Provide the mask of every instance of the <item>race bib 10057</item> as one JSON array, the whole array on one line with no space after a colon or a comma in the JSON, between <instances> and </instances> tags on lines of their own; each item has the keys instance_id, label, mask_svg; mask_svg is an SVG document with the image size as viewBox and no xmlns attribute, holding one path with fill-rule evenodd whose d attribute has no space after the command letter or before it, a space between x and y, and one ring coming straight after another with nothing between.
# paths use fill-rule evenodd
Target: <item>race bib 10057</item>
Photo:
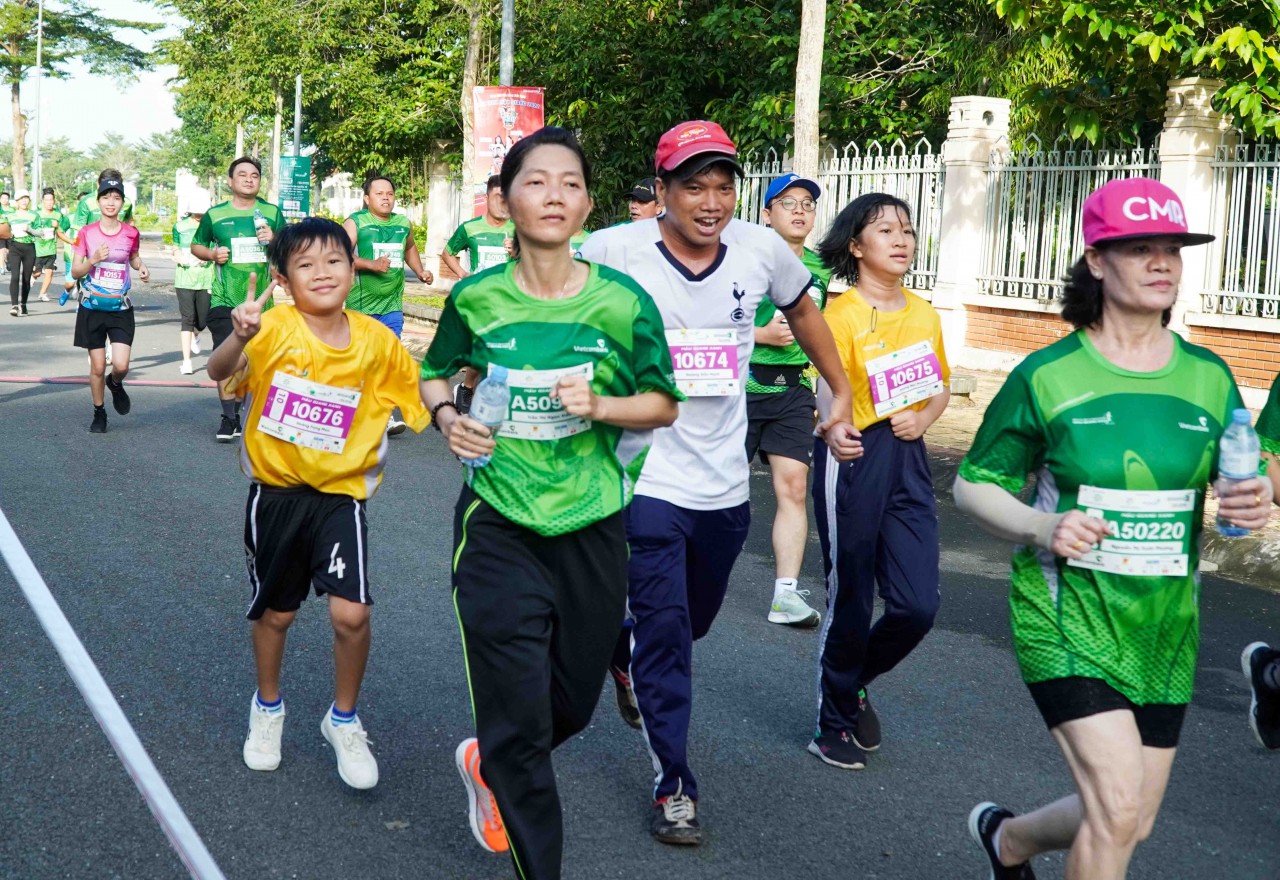
<instances>
[{"instance_id":1,"label":"race bib 10057","mask_svg":"<svg viewBox=\"0 0 1280 880\"><path fill-rule=\"evenodd\" d=\"M540 441L552 441L582 433L591 427L587 419L566 412L559 398L553 398L550 393L560 379L569 376L584 376L589 382L593 376L593 364L587 363L578 366L549 370L508 370L508 381L511 397L507 418L500 431L503 437Z\"/></svg>"},{"instance_id":2,"label":"race bib 10057","mask_svg":"<svg viewBox=\"0 0 1280 880\"><path fill-rule=\"evenodd\" d=\"M926 340L867 361L866 367L875 414L879 419L941 393L944 389L941 366L931 341Z\"/></svg>"},{"instance_id":3,"label":"race bib 10057","mask_svg":"<svg viewBox=\"0 0 1280 880\"><path fill-rule=\"evenodd\" d=\"M1077 508L1108 523L1110 534L1079 560L1068 560L1068 565L1116 574L1147 576L1187 576L1189 568L1190 546L1197 496L1196 490L1116 490L1081 485L1077 499Z\"/></svg>"},{"instance_id":4,"label":"race bib 10057","mask_svg":"<svg viewBox=\"0 0 1280 880\"><path fill-rule=\"evenodd\" d=\"M259 431L293 444L325 452L342 454L361 398L361 392L324 385L277 371L273 377L257 427Z\"/></svg>"},{"instance_id":5,"label":"race bib 10057","mask_svg":"<svg viewBox=\"0 0 1280 880\"><path fill-rule=\"evenodd\" d=\"M681 329L668 329L665 333L672 357L676 386L687 396L732 396L741 392L738 356L737 331L731 328L719 329Z\"/></svg>"}]
</instances>

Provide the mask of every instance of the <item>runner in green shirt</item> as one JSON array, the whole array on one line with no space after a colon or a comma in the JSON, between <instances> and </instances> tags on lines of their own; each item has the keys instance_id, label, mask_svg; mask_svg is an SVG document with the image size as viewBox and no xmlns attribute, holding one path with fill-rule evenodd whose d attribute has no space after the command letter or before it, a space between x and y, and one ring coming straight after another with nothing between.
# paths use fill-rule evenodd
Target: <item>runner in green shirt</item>
<instances>
[{"instance_id":1,"label":"runner in green shirt","mask_svg":"<svg viewBox=\"0 0 1280 880\"><path fill-rule=\"evenodd\" d=\"M231 311L249 297L249 278L256 273L256 288L251 295L260 296L272 279L266 250L276 233L284 228L286 218L278 207L259 198L261 183L261 165L255 158L244 156L233 161L227 170L232 198L209 209L200 221L190 250L195 258L216 263L207 322L215 349L233 332ZM241 434L238 400L227 391L225 380L217 386L223 416L214 437L219 442L229 442Z\"/></svg>"},{"instance_id":2,"label":"runner in green shirt","mask_svg":"<svg viewBox=\"0 0 1280 880\"><path fill-rule=\"evenodd\" d=\"M589 724L627 600L627 546L622 517L646 453L652 429L672 424L677 414L677 392L660 314L650 297L627 275L573 258L567 244L591 210L589 165L571 132L548 126L517 142L504 161L500 183L520 238L517 259L457 283L422 367L422 395L453 452L470 465L455 515L454 598L463 638L478 739L465 739L454 754L471 800L472 833L487 850L511 849L517 877L551 878L561 874L562 822L550 753ZM464 366L474 366L496 380L505 375L511 398L498 433L454 408L447 379Z\"/></svg>"},{"instance_id":3,"label":"runner in green shirt","mask_svg":"<svg viewBox=\"0 0 1280 880\"><path fill-rule=\"evenodd\" d=\"M28 192L20 191L14 200L14 205L5 214L3 220L7 223L10 235L9 244L8 266L10 277L11 316L26 316L29 312L27 307L35 261L35 250L32 228L39 223L39 216L30 208L31 198Z\"/></svg>"},{"instance_id":4,"label":"runner in green shirt","mask_svg":"<svg viewBox=\"0 0 1280 880\"><path fill-rule=\"evenodd\" d=\"M182 358L180 373L190 375L195 372L190 356L200 353L199 335L207 326L214 272L214 263L197 259L191 251L199 225L209 207L209 195L201 189L191 195L187 214L175 223L171 232L175 263L175 288L181 318L180 339Z\"/></svg>"},{"instance_id":5,"label":"runner in green shirt","mask_svg":"<svg viewBox=\"0 0 1280 880\"><path fill-rule=\"evenodd\" d=\"M746 384L748 425L746 447L748 460L759 456L769 466L777 504L772 534L775 563L775 583L768 621L797 627L817 627L821 615L804 601L809 592L797 589L808 533L807 500L809 471L813 455L816 402L811 378L805 373L810 361L791 335L786 319L767 297L755 312L755 342ZM790 172L775 179L766 190L763 222L777 232L812 273L813 282L808 292L819 309L825 309L828 285L833 272L804 243L813 228L821 189L817 182Z\"/></svg>"},{"instance_id":6,"label":"runner in green shirt","mask_svg":"<svg viewBox=\"0 0 1280 880\"><path fill-rule=\"evenodd\" d=\"M1136 844L1149 836L1165 790L1193 684L1198 649L1199 551L1205 490L1217 472L1218 440L1241 400L1228 366L1211 351L1186 342L1166 328L1182 275L1181 247L1209 242L1213 236L1189 233L1181 200L1155 179L1112 180L1087 198L1083 210L1084 255L1074 267L1063 293L1063 316L1077 332L1032 355L1014 370L990 406L955 484L956 505L997 536L1017 542L1012 565L1011 613L1016 655L1034 701L1073 771L1078 793L1023 817L990 803L979 804L970 814L970 833L986 852L996 879L1032 877L1028 862L1037 853L1068 848L1066 880L1122 880ZM1221 515L1239 527L1258 528L1269 518L1271 483L1258 478L1222 486ZM1031 506L1016 496L1032 472L1037 477Z\"/></svg>"},{"instance_id":7,"label":"runner in green shirt","mask_svg":"<svg viewBox=\"0 0 1280 880\"><path fill-rule=\"evenodd\" d=\"M485 213L481 216L468 220L459 225L448 241L441 258L445 265L460 278L509 261L514 228L501 197L499 175L494 175L488 178ZM469 269L463 269L456 256L465 250L469 257Z\"/></svg>"},{"instance_id":8,"label":"runner in green shirt","mask_svg":"<svg viewBox=\"0 0 1280 880\"><path fill-rule=\"evenodd\" d=\"M55 191L51 188L45 188L42 193L42 204L38 213L38 223L34 226L35 262L35 273L43 277L39 298L41 302L49 302L48 292L53 276L57 258L57 247L59 241L65 242L68 253L74 245L74 238L66 234L70 227L66 214L55 205Z\"/></svg>"},{"instance_id":9,"label":"runner in green shirt","mask_svg":"<svg viewBox=\"0 0 1280 880\"><path fill-rule=\"evenodd\" d=\"M61 210L69 225L67 232L72 241L72 246L63 248L64 270L64 291L59 298L59 305L64 307L72 292L79 286L79 282L73 278L72 267L74 245L78 239L81 227L76 225L74 211L62 206ZM81 191L76 198L76 205L89 193Z\"/></svg>"},{"instance_id":10,"label":"runner in green shirt","mask_svg":"<svg viewBox=\"0 0 1280 880\"><path fill-rule=\"evenodd\" d=\"M11 192L0 192L0 221L4 218L12 208L11 201ZM4 246L0 248L0 275L7 274L8 270L8 238L0 242Z\"/></svg>"},{"instance_id":11,"label":"runner in green shirt","mask_svg":"<svg viewBox=\"0 0 1280 880\"><path fill-rule=\"evenodd\" d=\"M1252 696L1249 717L1250 726L1259 744L1271 750L1280 750L1280 651L1265 642L1253 642L1245 647L1242 653L1242 669L1249 682ZM1273 384L1267 401L1259 416L1256 428L1261 444L1263 457L1267 465L1266 471L1276 496L1280 499L1280 376Z\"/></svg>"}]
</instances>

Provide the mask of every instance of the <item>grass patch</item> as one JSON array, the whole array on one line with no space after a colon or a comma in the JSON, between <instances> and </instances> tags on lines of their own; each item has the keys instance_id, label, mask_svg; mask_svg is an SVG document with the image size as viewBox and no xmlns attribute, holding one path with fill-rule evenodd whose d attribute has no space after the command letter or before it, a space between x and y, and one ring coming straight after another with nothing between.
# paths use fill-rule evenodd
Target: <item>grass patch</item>
<instances>
[{"instance_id":1,"label":"grass patch","mask_svg":"<svg viewBox=\"0 0 1280 880\"><path fill-rule=\"evenodd\" d=\"M439 294L407 294L403 297L405 302L429 307L443 308L447 297Z\"/></svg>"}]
</instances>

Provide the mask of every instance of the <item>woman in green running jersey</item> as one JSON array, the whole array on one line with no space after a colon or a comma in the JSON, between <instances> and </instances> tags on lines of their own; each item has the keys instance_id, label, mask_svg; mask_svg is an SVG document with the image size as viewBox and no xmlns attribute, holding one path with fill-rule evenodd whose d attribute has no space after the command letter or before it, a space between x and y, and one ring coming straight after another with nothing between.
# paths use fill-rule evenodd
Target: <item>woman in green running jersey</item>
<instances>
[{"instance_id":1,"label":"woman in green running jersey","mask_svg":"<svg viewBox=\"0 0 1280 880\"><path fill-rule=\"evenodd\" d=\"M422 367L422 396L451 450L470 466L455 515L454 598L463 638L477 737L460 743L455 758L469 793L472 830L483 848L510 852L522 880L547 880L561 877L562 824L551 750L586 726L598 699L626 602L627 548L622 516L645 456L651 430L674 422L679 399L660 314L651 299L630 277L606 267L573 259L568 244L591 210L589 166L574 136L565 129L544 128L515 144L504 163L500 187L516 229L516 260L456 283ZM466 366L494 377L506 374L511 398L501 428L495 431L455 409L447 379Z\"/></svg>"},{"instance_id":2,"label":"woman in green running jersey","mask_svg":"<svg viewBox=\"0 0 1280 880\"><path fill-rule=\"evenodd\" d=\"M994 535L1019 543L1013 556L1011 610L1015 650L1024 679L1072 774L1078 792L1020 817L992 803L979 804L970 814L969 831L986 853L994 880L1034 878L1028 861L1038 853L1067 849L1066 880L1122 880L1137 844L1151 833L1167 784L1193 683L1199 638L1197 569L1206 489L1217 474L1218 439L1242 401L1228 366L1211 351L1186 342L1167 328L1182 274L1181 247L1209 242L1214 237L1189 232L1182 203L1173 191L1153 179L1114 180L1090 195L1083 207L1084 256L1072 270L1063 294L1063 316L1077 331L1025 359L1009 377L988 410L955 484L956 504ZM1221 516L1250 530L1266 524L1273 491L1268 481L1255 478L1222 489ZM1031 507L1015 498L1031 472L1037 476Z\"/></svg>"}]
</instances>

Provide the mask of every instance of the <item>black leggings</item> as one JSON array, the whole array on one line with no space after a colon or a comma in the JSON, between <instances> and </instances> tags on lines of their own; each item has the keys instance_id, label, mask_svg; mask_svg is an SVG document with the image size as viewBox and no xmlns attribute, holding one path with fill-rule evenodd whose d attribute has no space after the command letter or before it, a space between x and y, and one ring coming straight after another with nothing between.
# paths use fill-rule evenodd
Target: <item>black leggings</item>
<instances>
[{"instance_id":1,"label":"black leggings","mask_svg":"<svg viewBox=\"0 0 1280 880\"><path fill-rule=\"evenodd\" d=\"M10 241L8 254L8 269L10 273L10 289L11 305L26 308L32 282L32 276L35 260L35 244Z\"/></svg>"}]
</instances>

